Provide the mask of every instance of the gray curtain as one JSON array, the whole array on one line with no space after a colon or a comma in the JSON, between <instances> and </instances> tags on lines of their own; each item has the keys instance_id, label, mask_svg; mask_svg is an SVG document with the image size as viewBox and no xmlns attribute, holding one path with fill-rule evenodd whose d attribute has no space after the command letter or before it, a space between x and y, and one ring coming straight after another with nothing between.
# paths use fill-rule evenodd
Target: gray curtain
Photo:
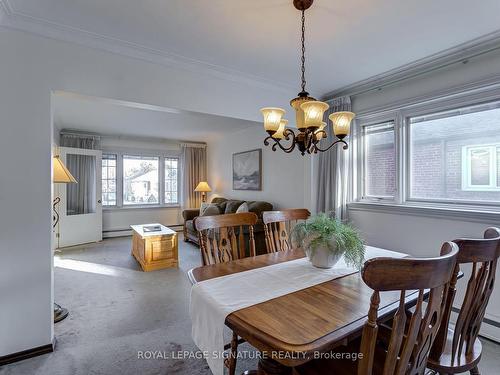
<instances>
[{"instance_id":1,"label":"gray curtain","mask_svg":"<svg viewBox=\"0 0 500 375\"><path fill-rule=\"evenodd\" d=\"M202 145L182 144L183 181L182 188L182 204L184 208L199 208L201 204L201 194L194 192L194 190L200 181L207 181L207 165L206 146Z\"/></svg>"},{"instance_id":2,"label":"gray curtain","mask_svg":"<svg viewBox=\"0 0 500 375\"><path fill-rule=\"evenodd\" d=\"M350 173L348 166L349 150L345 150L340 146L335 146L328 151L323 153L319 153L317 185L318 186L316 206L318 212L332 213L338 219L343 220L347 220L347 198ZM350 97L341 97L329 101L330 106L329 110L325 113L325 120L328 124L327 131L328 137L322 140L320 144L324 148L330 145L336 139L332 132L331 121L327 118L331 113L341 111L351 111L351 102ZM348 142L353 138L349 137Z\"/></svg>"},{"instance_id":3,"label":"gray curtain","mask_svg":"<svg viewBox=\"0 0 500 375\"><path fill-rule=\"evenodd\" d=\"M75 215L91 213L95 212L96 206L96 174L97 172L96 157L91 155L80 155L68 153L66 159L66 165L78 183L76 184L69 184L66 186L67 192L67 215ZM67 133L61 132L60 143L61 147L67 147L85 149L100 149L100 138L97 136L83 134Z\"/></svg>"}]
</instances>

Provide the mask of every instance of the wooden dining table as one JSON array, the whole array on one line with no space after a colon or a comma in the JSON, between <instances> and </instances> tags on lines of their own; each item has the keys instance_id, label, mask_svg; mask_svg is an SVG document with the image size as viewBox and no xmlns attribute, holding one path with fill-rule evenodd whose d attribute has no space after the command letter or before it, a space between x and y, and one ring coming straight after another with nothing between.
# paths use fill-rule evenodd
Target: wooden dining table
<instances>
[{"instance_id":1,"label":"wooden dining table","mask_svg":"<svg viewBox=\"0 0 500 375\"><path fill-rule=\"evenodd\" d=\"M233 312L226 317L225 324L239 336L261 352L258 371L248 373L265 374L291 374L293 368L318 357L318 353L327 353L359 337L366 320L373 291L363 281L359 272L345 276L341 277ZM294 260L305 257L304 251L298 249L261 255L223 263L195 268L188 272L189 279L193 284L214 278ZM399 304L400 292L382 292L380 298L379 321L389 320L394 314ZM418 293L409 291L405 300L409 308L415 303Z\"/></svg>"}]
</instances>

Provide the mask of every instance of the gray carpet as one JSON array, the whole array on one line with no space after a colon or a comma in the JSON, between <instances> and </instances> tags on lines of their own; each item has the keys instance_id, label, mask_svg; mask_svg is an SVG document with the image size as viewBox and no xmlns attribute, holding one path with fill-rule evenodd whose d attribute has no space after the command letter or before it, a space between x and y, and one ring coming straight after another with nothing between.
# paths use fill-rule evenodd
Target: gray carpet
<instances>
[{"instance_id":1,"label":"gray carpet","mask_svg":"<svg viewBox=\"0 0 500 375\"><path fill-rule=\"evenodd\" d=\"M100 243L81 246L66 250L57 257L55 271L55 293L56 301L70 310L70 317L54 326L57 343L56 352L0 368L0 375L129 375L177 374L196 375L211 374L204 360L192 358L180 359L161 359L179 351L197 351L191 339L191 328L188 314L190 283L186 276L186 271L200 264L199 249L180 240L179 245L180 268L144 273L130 254L131 239L126 237L106 240ZM482 374L498 374L500 366L500 346L483 339L484 350L480 368ZM238 360L237 374L256 367L256 360ZM162 353L159 359L138 359L138 351L153 351ZM253 353L252 349L247 343L239 349Z\"/></svg>"},{"instance_id":2,"label":"gray carpet","mask_svg":"<svg viewBox=\"0 0 500 375\"><path fill-rule=\"evenodd\" d=\"M191 338L191 328L189 316L189 299L190 283L185 273L200 264L200 252L195 246L179 241L180 269L169 269L144 273L130 254L131 237L106 239L102 243L79 246L61 252L55 262L55 301L69 309L70 314L67 319L55 325L55 334L57 341L56 352L0 368L0 375L22 374L37 375L86 375L141 374L145 375L162 374L211 374L204 360L194 358L178 359L162 359L173 352L197 350ZM139 351L158 351L162 353L159 359L138 359ZM238 371L256 367L255 360L240 361ZM246 345L240 349L253 350Z\"/></svg>"}]
</instances>

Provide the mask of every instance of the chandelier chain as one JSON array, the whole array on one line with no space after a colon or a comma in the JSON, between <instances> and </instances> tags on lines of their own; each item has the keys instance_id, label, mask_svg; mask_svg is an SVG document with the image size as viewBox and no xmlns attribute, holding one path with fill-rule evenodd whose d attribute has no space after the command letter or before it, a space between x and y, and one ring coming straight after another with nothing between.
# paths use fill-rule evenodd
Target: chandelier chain
<instances>
[{"instance_id":1,"label":"chandelier chain","mask_svg":"<svg viewBox=\"0 0 500 375\"><path fill-rule=\"evenodd\" d=\"M306 81L305 78L305 10L302 10L302 19L301 40L301 46L302 50L301 63L301 82L302 92L305 92Z\"/></svg>"}]
</instances>

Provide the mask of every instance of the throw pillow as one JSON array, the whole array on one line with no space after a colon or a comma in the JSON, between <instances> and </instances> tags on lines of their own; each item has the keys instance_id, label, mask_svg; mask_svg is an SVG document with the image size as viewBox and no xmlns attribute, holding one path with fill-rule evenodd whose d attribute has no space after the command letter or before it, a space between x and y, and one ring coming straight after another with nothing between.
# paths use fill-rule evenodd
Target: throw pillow
<instances>
[{"instance_id":1,"label":"throw pillow","mask_svg":"<svg viewBox=\"0 0 500 375\"><path fill-rule=\"evenodd\" d=\"M210 216L219 215L220 213L219 207L217 205L213 204L209 204L205 209L200 215L201 216Z\"/></svg>"},{"instance_id":2,"label":"throw pillow","mask_svg":"<svg viewBox=\"0 0 500 375\"><path fill-rule=\"evenodd\" d=\"M203 214L206 209L206 208L210 206L210 203L204 202L202 202L200 208L200 216L203 216Z\"/></svg>"},{"instance_id":3,"label":"throw pillow","mask_svg":"<svg viewBox=\"0 0 500 375\"><path fill-rule=\"evenodd\" d=\"M240 205L236 211L236 213L244 213L249 212L248 204L245 201L244 203Z\"/></svg>"},{"instance_id":4,"label":"throw pillow","mask_svg":"<svg viewBox=\"0 0 500 375\"><path fill-rule=\"evenodd\" d=\"M244 201L236 200L228 200L226 203L226 208L224 213L226 214L235 213L237 209Z\"/></svg>"}]
</instances>

